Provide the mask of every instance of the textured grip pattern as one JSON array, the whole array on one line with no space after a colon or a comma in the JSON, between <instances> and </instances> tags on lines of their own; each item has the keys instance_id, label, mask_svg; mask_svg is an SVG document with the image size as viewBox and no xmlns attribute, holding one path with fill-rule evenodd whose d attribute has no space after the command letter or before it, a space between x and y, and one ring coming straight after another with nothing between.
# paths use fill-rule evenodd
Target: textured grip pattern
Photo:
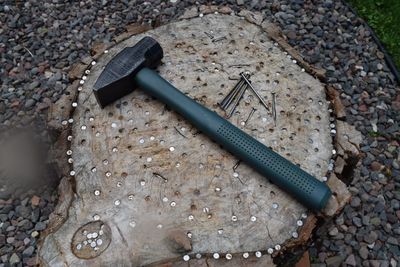
<instances>
[{"instance_id":1,"label":"textured grip pattern","mask_svg":"<svg viewBox=\"0 0 400 267\"><path fill-rule=\"evenodd\" d=\"M303 191L296 193L301 194L311 195L318 185L318 180L295 165L270 149L250 136L229 123L224 123L218 128L217 133L227 141L227 146L234 146L237 153L242 154L245 158L242 159L259 170L262 168L262 173L266 175L271 180L279 185L292 187L287 189Z\"/></svg>"}]
</instances>

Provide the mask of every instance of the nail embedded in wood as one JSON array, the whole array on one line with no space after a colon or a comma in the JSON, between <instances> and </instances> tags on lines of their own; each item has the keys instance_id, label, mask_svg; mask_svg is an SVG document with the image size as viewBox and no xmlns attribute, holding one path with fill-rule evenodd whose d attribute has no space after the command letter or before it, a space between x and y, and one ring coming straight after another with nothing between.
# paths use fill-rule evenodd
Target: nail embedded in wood
<instances>
[{"instance_id":1,"label":"nail embedded in wood","mask_svg":"<svg viewBox=\"0 0 400 267\"><path fill-rule=\"evenodd\" d=\"M251 65L249 64L235 64L227 66L230 67L238 67L236 68L248 67Z\"/></svg>"},{"instance_id":2,"label":"nail embedded in wood","mask_svg":"<svg viewBox=\"0 0 400 267\"><path fill-rule=\"evenodd\" d=\"M178 133L180 135L185 138L187 138L175 125L174 128Z\"/></svg>"},{"instance_id":3,"label":"nail embedded in wood","mask_svg":"<svg viewBox=\"0 0 400 267\"><path fill-rule=\"evenodd\" d=\"M207 35L210 39L214 39L214 36L207 32L204 32L206 36Z\"/></svg>"},{"instance_id":4,"label":"nail embedded in wood","mask_svg":"<svg viewBox=\"0 0 400 267\"><path fill-rule=\"evenodd\" d=\"M220 37L217 38L212 40L212 42L216 42L226 39L226 37L224 36Z\"/></svg>"},{"instance_id":5,"label":"nail embedded in wood","mask_svg":"<svg viewBox=\"0 0 400 267\"><path fill-rule=\"evenodd\" d=\"M168 179L161 175L161 174L154 172L153 173L154 176L163 180L165 181L163 182L168 182Z\"/></svg>"}]
</instances>

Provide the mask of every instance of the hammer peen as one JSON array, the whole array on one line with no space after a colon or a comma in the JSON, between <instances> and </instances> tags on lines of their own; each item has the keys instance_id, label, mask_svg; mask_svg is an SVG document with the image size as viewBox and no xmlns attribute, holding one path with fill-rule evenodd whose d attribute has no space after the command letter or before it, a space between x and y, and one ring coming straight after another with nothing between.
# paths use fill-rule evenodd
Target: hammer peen
<instances>
[{"instance_id":1,"label":"hammer peen","mask_svg":"<svg viewBox=\"0 0 400 267\"><path fill-rule=\"evenodd\" d=\"M294 197L304 205L314 211L318 211L325 207L331 195L329 187L297 166L273 151L220 116L185 95L151 69L156 67L160 62L163 56L163 51L159 43L151 37L144 37L135 46L125 48L108 63L96 82L94 86L94 93L98 102L102 108L131 92L137 87L166 104L185 118L196 127L227 150Z\"/></svg>"}]
</instances>

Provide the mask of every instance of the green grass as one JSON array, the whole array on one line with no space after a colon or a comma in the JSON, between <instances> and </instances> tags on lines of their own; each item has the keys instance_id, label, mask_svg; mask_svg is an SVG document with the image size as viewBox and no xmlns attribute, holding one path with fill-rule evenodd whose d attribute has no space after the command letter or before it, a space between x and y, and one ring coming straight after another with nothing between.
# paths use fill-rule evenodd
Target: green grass
<instances>
[{"instance_id":1,"label":"green grass","mask_svg":"<svg viewBox=\"0 0 400 267\"><path fill-rule=\"evenodd\" d=\"M400 69L400 0L348 0L351 5L355 8L357 12L373 29L393 59L398 69Z\"/></svg>"}]
</instances>

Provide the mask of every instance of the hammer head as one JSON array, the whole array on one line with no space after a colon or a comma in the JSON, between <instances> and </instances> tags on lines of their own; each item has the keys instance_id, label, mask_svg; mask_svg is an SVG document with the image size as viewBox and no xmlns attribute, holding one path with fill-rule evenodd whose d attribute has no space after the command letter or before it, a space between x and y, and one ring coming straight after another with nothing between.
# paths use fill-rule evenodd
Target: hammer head
<instances>
[{"instance_id":1,"label":"hammer head","mask_svg":"<svg viewBox=\"0 0 400 267\"><path fill-rule=\"evenodd\" d=\"M133 78L143 67L154 68L159 64L163 56L163 51L159 43L151 37L144 37L134 46L125 48L108 63L102 73L101 73L94 86L94 93L98 102L102 108L120 98L128 94L134 90L135 86L133 82Z\"/></svg>"}]
</instances>

